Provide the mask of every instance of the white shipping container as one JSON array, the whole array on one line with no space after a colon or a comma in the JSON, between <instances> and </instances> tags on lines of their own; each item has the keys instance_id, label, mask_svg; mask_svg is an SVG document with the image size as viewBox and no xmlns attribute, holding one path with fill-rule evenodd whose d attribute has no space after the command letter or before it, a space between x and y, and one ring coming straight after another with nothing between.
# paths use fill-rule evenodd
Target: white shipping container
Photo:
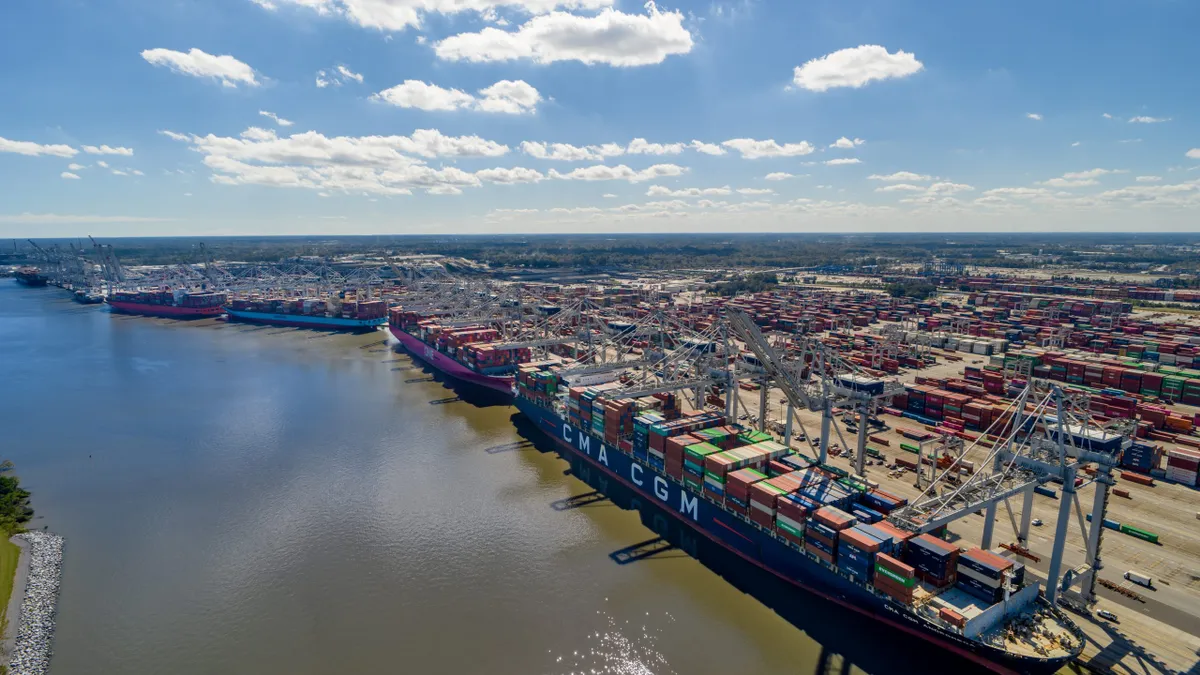
<instances>
[{"instance_id":1,"label":"white shipping container","mask_svg":"<svg viewBox=\"0 0 1200 675\"><path fill-rule=\"evenodd\" d=\"M1149 576L1133 570L1128 570L1124 575L1125 579L1148 588L1152 587L1152 578Z\"/></svg>"},{"instance_id":2,"label":"white shipping container","mask_svg":"<svg viewBox=\"0 0 1200 675\"><path fill-rule=\"evenodd\" d=\"M1168 466L1166 470L1166 476L1167 480L1179 483L1191 487L1195 487L1197 483L1197 472L1193 470L1187 470L1172 466Z\"/></svg>"},{"instance_id":3,"label":"white shipping container","mask_svg":"<svg viewBox=\"0 0 1200 675\"><path fill-rule=\"evenodd\" d=\"M991 352L991 344L984 342L976 342L974 345L973 353L981 355L989 355Z\"/></svg>"}]
</instances>

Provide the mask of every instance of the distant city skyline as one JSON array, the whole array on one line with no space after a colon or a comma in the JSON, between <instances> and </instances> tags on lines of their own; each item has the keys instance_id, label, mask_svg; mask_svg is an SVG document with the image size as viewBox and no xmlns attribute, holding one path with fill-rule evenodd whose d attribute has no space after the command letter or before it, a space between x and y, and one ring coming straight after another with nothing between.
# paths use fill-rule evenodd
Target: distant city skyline
<instances>
[{"instance_id":1,"label":"distant city skyline","mask_svg":"<svg viewBox=\"0 0 1200 675\"><path fill-rule=\"evenodd\" d=\"M8 5L0 15L0 87L6 94L0 121L0 237L292 234L382 234L606 232L1200 231L1200 94L1189 85L1200 47L1189 35L1200 19L1195 3L1059 5L889 2L822 3L577 0L232 0L212 3L129 0L104 5L49 0Z\"/></svg>"}]
</instances>

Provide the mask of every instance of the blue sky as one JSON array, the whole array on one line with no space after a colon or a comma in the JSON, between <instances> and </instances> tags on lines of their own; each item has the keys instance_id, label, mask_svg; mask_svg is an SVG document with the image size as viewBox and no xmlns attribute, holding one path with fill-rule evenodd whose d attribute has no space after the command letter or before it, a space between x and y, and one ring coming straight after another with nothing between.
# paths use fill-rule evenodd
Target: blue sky
<instances>
[{"instance_id":1,"label":"blue sky","mask_svg":"<svg viewBox=\"0 0 1200 675\"><path fill-rule=\"evenodd\" d=\"M1200 6L1186 1L1067 3L794 2L751 0L649 4L604 0L9 0L0 12L0 236L465 232L1195 230L1200 226L1200 90L1195 86Z\"/></svg>"}]
</instances>

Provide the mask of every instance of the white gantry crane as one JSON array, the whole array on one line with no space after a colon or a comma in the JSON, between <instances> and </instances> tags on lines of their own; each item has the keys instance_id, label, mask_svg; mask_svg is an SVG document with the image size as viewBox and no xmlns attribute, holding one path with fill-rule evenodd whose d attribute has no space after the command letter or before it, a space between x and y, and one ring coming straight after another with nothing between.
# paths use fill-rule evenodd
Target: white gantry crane
<instances>
[{"instance_id":1,"label":"white gantry crane","mask_svg":"<svg viewBox=\"0 0 1200 675\"><path fill-rule=\"evenodd\" d=\"M808 338L792 339L798 349L792 353L778 348L770 343L750 316L741 310L726 307L725 319L732 333L754 354L766 382L760 391L760 419L766 419L767 388L772 383L786 395L787 407L784 436L786 445L791 442L793 421L798 410L808 410L821 413L821 428L819 442L819 462L827 462L831 431L835 430L834 408L849 407L859 413L855 462L858 475L864 474L868 423L880 404L905 391L899 382L871 377L839 356L836 350L814 339Z\"/></svg>"},{"instance_id":2,"label":"white gantry crane","mask_svg":"<svg viewBox=\"0 0 1200 675\"><path fill-rule=\"evenodd\" d=\"M1011 425L992 424L1000 439L989 448L977 440L939 474L920 496L888 518L894 524L914 532L928 532L982 509L986 519L980 546L991 549L997 505L1004 504L1019 545L1028 543L1035 487L1047 482L1061 483L1061 494L1045 594L1052 603L1078 582L1080 598L1086 602L1094 599L1095 574L1101 567L1100 547L1113 471L1119 464L1121 452L1132 444L1128 428L1101 428L1091 423L1087 403L1053 383L1034 380L1010 406ZM1086 545L1083 565L1063 571L1063 554L1073 509ZM1086 522L1077 495L1090 481L1095 487L1090 524ZM973 457L977 471L965 480L958 480L967 457ZM1084 465L1095 464L1095 472L1077 487L1075 483ZM1016 521L1009 499L1022 497L1021 522Z\"/></svg>"}]
</instances>

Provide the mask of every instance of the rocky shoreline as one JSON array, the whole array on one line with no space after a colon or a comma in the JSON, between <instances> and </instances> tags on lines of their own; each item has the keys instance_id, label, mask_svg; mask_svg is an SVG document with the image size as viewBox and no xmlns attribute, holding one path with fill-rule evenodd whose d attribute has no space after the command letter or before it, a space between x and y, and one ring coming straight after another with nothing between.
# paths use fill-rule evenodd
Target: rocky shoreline
<instances>
[{"instance_id":1,"label":"rocky shoreline","mask_svg":"<svg viewBox=\"0 0 1200 675\"><path fill-rule=\"evenodd\" d=\"M60 584L63 549L63 537L42 531L30 531L15 536L28 542L30 556L28 578L20 610L19 624L8 672L12 675L41 675L48 672L55 624L55 616Z\"/></svg>"}]
</instances>

